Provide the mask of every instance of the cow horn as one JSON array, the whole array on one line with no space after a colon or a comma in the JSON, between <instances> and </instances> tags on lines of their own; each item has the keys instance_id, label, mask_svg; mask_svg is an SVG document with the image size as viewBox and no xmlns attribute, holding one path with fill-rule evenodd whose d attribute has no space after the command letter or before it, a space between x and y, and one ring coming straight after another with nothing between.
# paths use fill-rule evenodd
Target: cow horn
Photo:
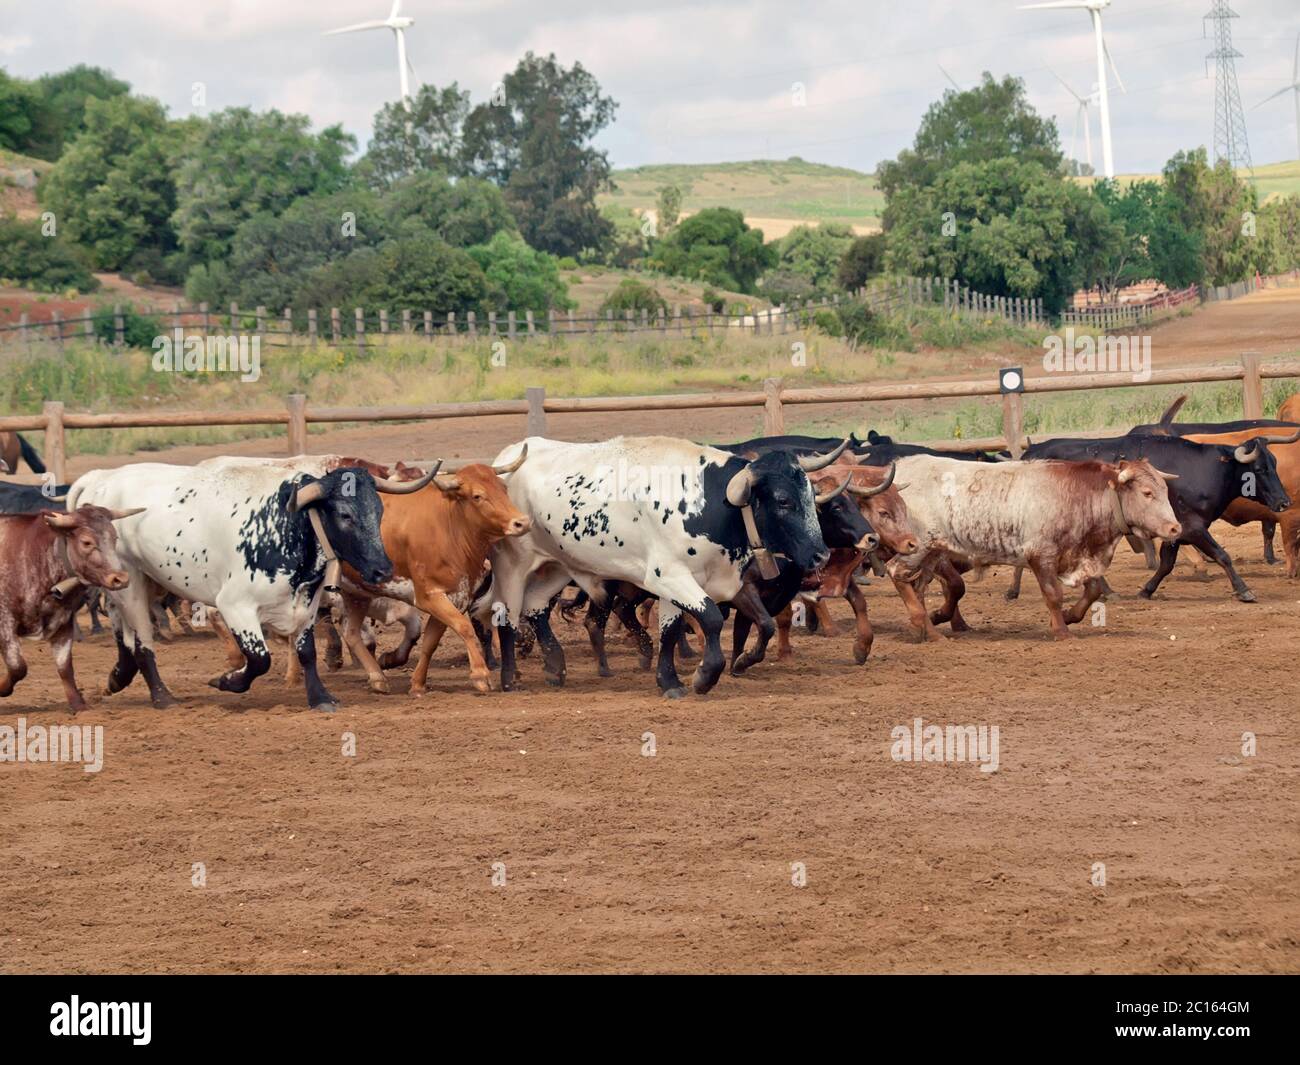
<instances>
[{"instance_id":1,"label":"cow horn","mask_svg":"<svg viewBox=\"0 0 1300 1065\"><path fill-rule=\"evenodd\" d=\"M445 492L450 492L455 491L461 487L462 481L459 477L454 474L447 474L435 478L434 483L439 489Z\"/></svg>"},{"instance_id":2,"label":"cow horn","mask_svg":"<svg viewBox=\"0 0 1300 1065\"><path fill-rule=\"evenodd\" d=\"M109 511L112 520L119 520L145 512L147 508L141 507L142 508L112 509Z\"/></svg>"},{"instance_id":3,"label":"cow horn","mask_svg":"<svg viewBox=\"0 0 1300 1065\"><path fill-rule=\"evenodd\" d=\"M1135 470L1131 467L1125 467L1120 470L1117 477L1117 483L1121 485L1128 483L1135 477Z\"/></svg>"},{"instance_id":4,"label":"cow horn","mask_svg":"<svg viewBox=\"0 0 1300 1065\"><path fill-rule=\"evenodd\" d=\"M499 476L515 472L523 463L527 457L528 451L528 446L526 441L519 455L513 462L503 466L492 466L493 472Z\"/></svg>"},{"instance_id":5,"label":"cow horn","mask_svg":"<svg viewBox=\"0 0 1300 1065\"><path fill-rule=\"evenodd\" d=\"M1153 467L1156 474L1166 481L1178 480L1180 475L1168 473Z\"/></svg>"},{"instance_id":6,"label":"cow horn","mask_svg":"<svg viewBox=\"0 0 1300 1065\"><path fill-rule=\"evenodd\" d=\"M0 459L0 474L6 474L11 472L9 467L7 463L2 459Z\"/></svg>"},{"instance_id":7,"label":"cow horn","mask_svg":"<svg viewBox=\"0 0 1300 1065\"><path fill-rule=\"evenodd\" d=\"M888 474L881 484L874 487L866 487L855 485L850 486L850 493L861 498L869 498L888 490L893 483L896 475L896 463L891 462L888 468Z\"/></svg>"},{"instance_id":8,"label":"cow horn","mask_svg":"<svg viewBox=\"0 0 1300 1065\"><path fill-rule=\"evenodd\" d=\"M1260 448L1258 437L1255 445L1248 453L1244 445L1238 445L1234 451L1234 457L1239 463L1246 464L1254 463L1259 456Z\"/></svg>"},{"instance_id":9,"label":"cow horn","mask_svg":"<svg viewBox=\"0 0 1300 1065\"><path fill-rule=\"evenodd\" d=\"M733 476L727 485L726 498L731 505L742 507L748 504L755 476L748 464Z\"/></svg>"},{"instance_id":10,"label":"cow horn","mask_svg":"<svg viewBox=\"0 0 1300 1065\"><path fill-rule=\"evenodd\" d=\"M844 481L837 487L827 492L815 495L815 504L820 507L844 493L848 487L852 478L852 474L850 473L845 476Z\"/></svg>"},{"instance_id":11,"label":"cow horn","mask_svg":"<svg viewBox=\"0 0 1300 1065\"><path fill-rule=\"evenodd\" d=\"M378 491L388 494L410 494L420 490L434 480L443 461L439 458L431 471L413 481L400 481L389 478L379 477L373 477Z\"/></svg>"},{"instance_id":12,"label":"cow horn","mask_svg":"<svg viewBox=\"0 0 1300 1065\"><path fill-rule=\"evenodd\" d=\"M47 513L44 516L46 522L50 527L68 529L76 527L78 520L76 514L66 513Z\"/></svg>"},{"instance_id":13,"label":"cow horn","mask_svg":"<svg viewBox=\"0 0 1300 1065\"><path fill-rule=\"evenodd\" d=\"M850 441L847 436L833 451L822 455L802 456L798 458L799 465L806 472L814 472L824 468L836 461L849 445Z\"/></svg>"},{"instance_id":14,"label":"cow horn","mask_svg":"<svg viewBox=\"0 0 1300 1065\"><path fill-rule=\"evenodd\" d=\"M1159 423L1159 431L1161 435L1172 435L1171 426L1174 418L1188 399L1188 395L1184 394L1176 398L1160 418Z\"/></svg>"},{"instance_id":15,"label":"cow horn","mask_svg":"<svg viewBox=\"0 0 1300 1065\"><path fill-rule=\"evenodd\" d=\"M324 485L319 481L314 481L297 489L291 498L290 510L295 513L310 505L319 502L325 498Z\"/></svg>"},{"instance_id":16,"label":"cow horn","mask_svg":"<svg viewBox=\"0 0 1300 1065\"><path fill-rule=\"evenodd\" d=\"M1300 441L1300 429L1297 429L1295 433L1287 436L1270 434L1257 437L1256 439L1264 441L1268 443L1287 444Z\"/></svg>"}]
</instances>

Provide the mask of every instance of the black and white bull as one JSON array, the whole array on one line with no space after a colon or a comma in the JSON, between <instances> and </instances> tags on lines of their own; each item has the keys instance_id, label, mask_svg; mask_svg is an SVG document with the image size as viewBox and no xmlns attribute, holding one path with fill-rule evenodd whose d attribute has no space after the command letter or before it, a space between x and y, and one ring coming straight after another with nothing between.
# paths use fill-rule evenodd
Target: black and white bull
<instances>
[{"instance_id":1,"label":"black and white bull","mask_svg":"<svg viewBox=\"0 0 1300 1065\"><path fill-rule=\"evenodd\" d=\"M1178 539L1161 543L1158 568L1138 594L1149 599L1175 565L1180 545L1189 544L1226 571L1237 599L1253 603L1256 597L1235 570L1230 556L1208 531L1211 524L1220 518L1234 500L1245 498L1280 513L1290 505L1290 498L1278 475L1275 459L1264 440L1250 446L1203 444L1172 436L1131 434L1121 437L1092 440L1062 438L1032 444L1022 456L1024 460L1054 459L1074 461L1095 460L1112 463L1145 459L1158 469L1177 476L1168 486L1169 498L1182 530ZM1007 598L1018 596L1021 572L1017 572Z\"/></svg>"},{"instance_id":2,"label":"black and white bull","mask_svg":"<svg viewBox=\"0 0 1300 1065\"><path fill-rule=\"evenodd\" d=\"M825 466L839 454L800 459L787 452L772 452L751 462L721 450L670 437L622 437L598 443L565 443L539 438L527 439L529 462L507 479L510 498L532 521L531 532L493 547L491 584L471 608L474 617L497 625L501 639L502 689L515 684L514 637L525 617L536 627L552 683L562 683L565 658L545 618L551 599L572 578L596 603L605 600L605 581L625 581L659 597L660 653L657 682L667 698L686 694L676 671L674 654L685 611L697 619L707 643L693 679L693 690L703 694L715 685L725 665L719 639L724 618L719 604L732 603L758 622L776 628L744 571L753 562L766 580L779 573L772 555L783 555L800 570L813 571L830 557L818 524L814 492L807 473ZM522 443L503 450L494 463L503 466L515 458Z\"/></svg>"},{"instance_id":3,"label":"black and white bull","mask_svg":"<svg viewBox=\"0 0 1300 1065\"><path fill-rule=\"evenodd\" d=\"M107 682L110 694L124 689L139 671L144 674L154 707L163 708L175 702L157 671L147 577L167 592L218 609L244 655L245 663L209 682L223 691L243 692L271 666L265 633L267 629L291 640L303 669L310 707L328 712L337 706L317 673L314 625L319 606L334 555L377 584L389 578L393 569L380 540L381 503L378 490L401 486L382 484L361 468L342 468L321 477L300 474L288 477L283 469L254 463L202 468L143 463L84 475L69 490L69 509L87 503L113 508L123 499L137 497L149 512L119 523L119 551L131 580L126 590L111 593L119 656Z\"/></svg>"}]
</instances>

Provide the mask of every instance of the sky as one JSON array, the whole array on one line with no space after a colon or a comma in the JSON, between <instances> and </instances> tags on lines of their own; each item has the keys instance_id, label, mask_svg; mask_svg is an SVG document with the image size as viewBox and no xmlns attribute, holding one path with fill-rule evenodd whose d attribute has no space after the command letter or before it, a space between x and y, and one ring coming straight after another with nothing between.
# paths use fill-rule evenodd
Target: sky
<instances>
[{"instance_id":1,"label":"sky","mask_svg":"<svg viewBox=\"0 0 1300 1065\"><path fill-rule=\"evenodd\" d=\"M1032 105L1056 119L1065 151L1072 147L1078 106L1056 75L1086 97L1097 79L1089 18L1084 11L1021 11L1004 0L858 0L854 2L623 0L403 0L403 13L416 19L406 38L417 81L441 85L457 80L479 102L526 51L553 53L567 66L580 61L620 105L614 123L598 140L617 168L670 162L695 163L793 156L868 171L909 144L926 109L950 85L943 71L966 88L985 70L1024 78ZM193 83L203 83L208 111L234 105L307 113L318 127L340 122L365 146L377 108L398 96L396 46L388 29L326 38L322 31L388 15L390 0L0 0L0 67L26 78L84 63L107 67L141 93L159 98L176 117L195 113ZM1109 48L1128 93L1112 85L1112 124L1117 172L1155 172L1176 149L1212 144L1214 81L1201 21L1212 0L1115 0L1102 16ZM1290 96L1254 106L1291 80L1300 16L1298 0L1233 0L1233 35L1252 158L1257 165L1298 158L1295 108ZM1093 117L1093 160L1100 171L1100 137ZM1074 155L1084 153L1082 128Z\"/></svg>"}]
</instances>

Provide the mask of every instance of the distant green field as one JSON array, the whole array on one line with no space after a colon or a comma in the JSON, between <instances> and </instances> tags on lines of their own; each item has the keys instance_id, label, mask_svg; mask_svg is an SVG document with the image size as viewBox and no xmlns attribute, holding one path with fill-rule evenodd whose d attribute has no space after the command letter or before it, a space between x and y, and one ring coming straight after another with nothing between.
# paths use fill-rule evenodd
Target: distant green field
<instances>
[{"instance_id":1,"label":"distant green field","mask_svg":"<svg viewBox=\"0 0 1300 1065\"><path fill-rule=\"evenodd\" d=\"M849 169L792 159L783 161L760 161L691 165L674 164L651 165L614 172L617 190L602 196L600 201L636 209L654 208L660 188L674 183L683 190L683 209L688 212L719 206L737 208L750 218L787 220L814 223L824 220L877 229L883 200L872 175Z\"/></svg>"},{"instance_id":2,"label":"distant green field","mask_svg":"<svg viewBox=\"0 0 1300 1065\"><path fill-rule=\"evenodd\" d=\"M1262 203L1273 197L1300 194L1300 160L1258 166L1254 168L1253 174L1244 170L1238 170L1239 175L1243 180L1252 181L1257 189ZM1138 180L1159 180L1160 174L1129 173L1117 175L1117 180L1124 186ZM1096 178L1083 178L1079 181L1085 184L1091 184Z\"/></svg>"}]
</instances>

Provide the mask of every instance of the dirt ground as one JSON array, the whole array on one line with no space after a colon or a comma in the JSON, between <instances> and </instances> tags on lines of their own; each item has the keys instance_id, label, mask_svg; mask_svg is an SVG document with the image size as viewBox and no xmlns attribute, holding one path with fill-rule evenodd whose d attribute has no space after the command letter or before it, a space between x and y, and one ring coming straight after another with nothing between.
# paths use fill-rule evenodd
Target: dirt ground
<instances>
[{"instance_id":1,"label":"dirt ground","mask_svg":"<svg viewBox=\"0 0 1300 1065\"><path fill-rule=\"evenodd\" d=\"M244 697L216 693L203 682L224 667L215 638L181 638L160 650L160 665L182 706L155 712L139 683L75 719L105 728L102 772L67 764L0 764L0 969L9 972L657 971L1062 972L1300 972L1300 736L1292 671L1300 628L1300 586L1263 564L1255 531L1224 534L1261 602L1246 606L1229 598L1223 576L1200 582L1181 564L1153 603L1132 596L1146 572L1125 550L1111 573L1120 597L1070 645L1050 641L1037 591L1006 604L1004 571L971 586L966 612L975 632L931 646L906 641L902 606L880 581L866 589L878 636L867 666L853 665L849 636L797 636L795 658L723 679L711 695L666 703L621 641L612 638L614 679L597 678L580 625L557 625L570 659L567 687L547 687L536 657L523 661L524 691L472 695L460 647L444 641L424 697L370 695L354 668L326 676L344 709L318 716L278 676L285 658ZM892 760L891 729L925 723L999 727L999 768ZM48 649L26 644L32 673L3 707L3 725L68 723ZM80 642L75 659L84 690L98 693L112 659L110 639ZM1257 754L1243 755L1245 732L1257 736Z\"/></svg>"}]
</instances>

